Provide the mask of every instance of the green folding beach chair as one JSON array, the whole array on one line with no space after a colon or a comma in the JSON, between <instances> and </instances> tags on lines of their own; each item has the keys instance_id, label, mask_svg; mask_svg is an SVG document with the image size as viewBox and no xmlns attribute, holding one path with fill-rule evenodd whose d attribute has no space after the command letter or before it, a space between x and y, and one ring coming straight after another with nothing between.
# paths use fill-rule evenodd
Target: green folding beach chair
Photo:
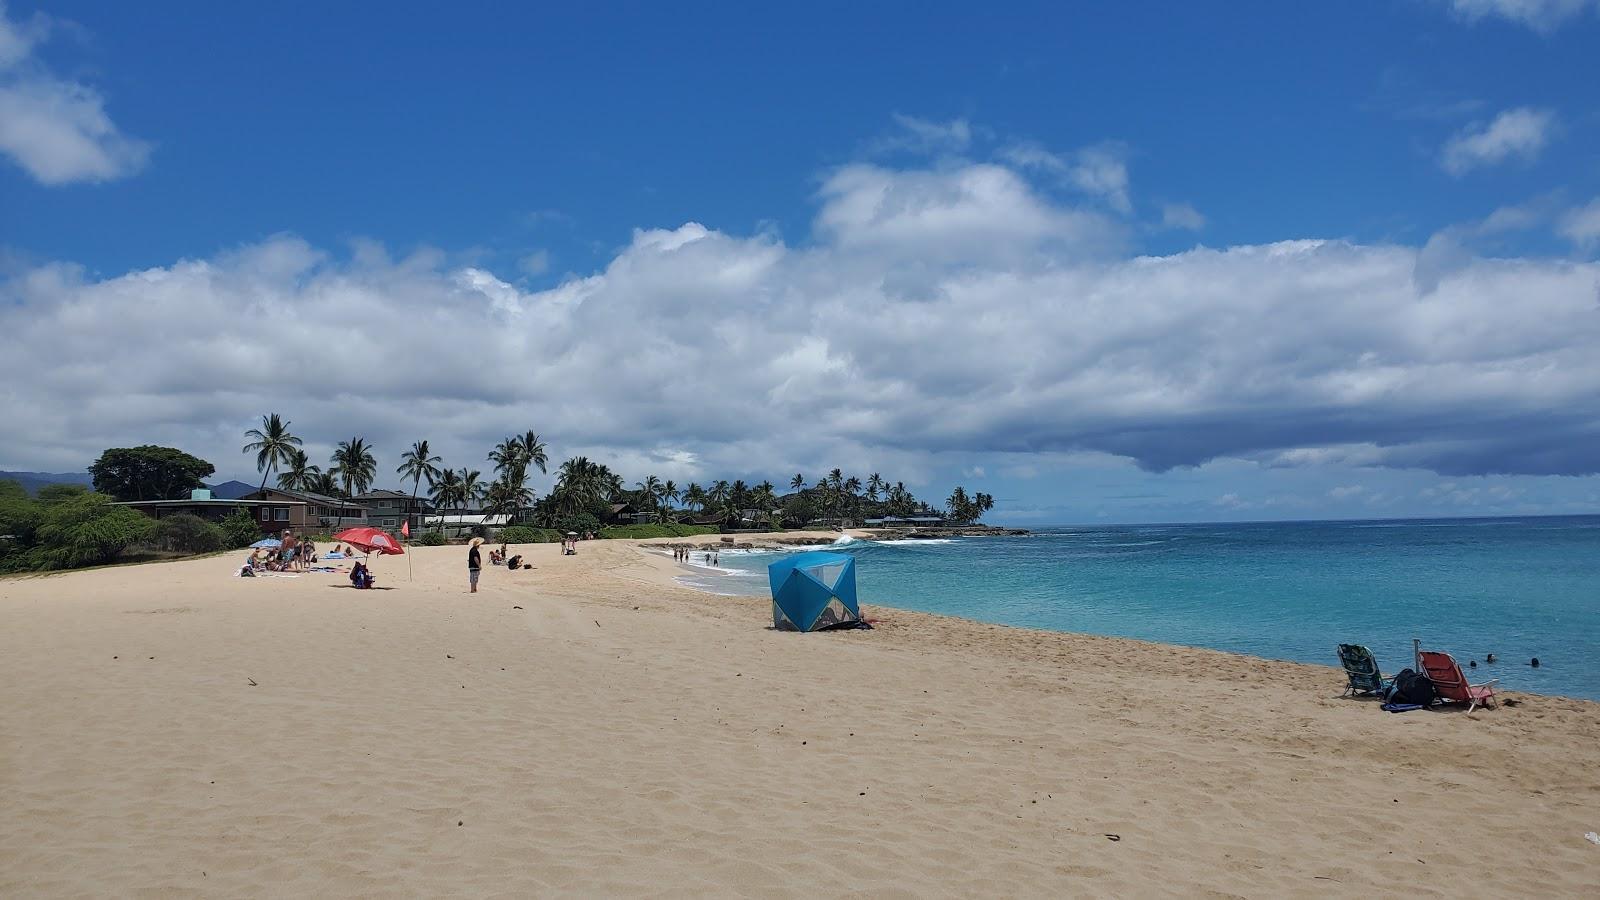
<instances>
[{"instance_id":1,"label":"green folding beach chair","mask_svg":"<svg viewBox=\"0 0 1600 900\"><path fill-rule=\"evenodd\" d=\"M1341 644L1338 648L1338 655L1348 679L1348 683L1344 696L1368 696L1381 694L1389 685L1392 679L1386 679L1381 675L1379 667L1372 652L1363 645Z\"/></svg>"}]
</instances>

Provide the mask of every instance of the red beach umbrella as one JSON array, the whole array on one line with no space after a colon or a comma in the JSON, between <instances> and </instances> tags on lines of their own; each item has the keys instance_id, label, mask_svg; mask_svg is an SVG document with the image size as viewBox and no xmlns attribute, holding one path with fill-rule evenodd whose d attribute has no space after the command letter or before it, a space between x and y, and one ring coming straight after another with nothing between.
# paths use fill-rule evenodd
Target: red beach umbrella
<instances>
[{"instance_id":1,"label":"red beach umbrella","mask_svg":"<svg viewBox=\"0 0 1600 900\"><path fill-rule=\"evenodd\" d=\"M383 530L372 527L355 527L341 532L333 536L333 541L346 543L366 553L376 552L381 554L394 555L403 554L404 550L399 541Z\"/></svg>"}]
</instances>

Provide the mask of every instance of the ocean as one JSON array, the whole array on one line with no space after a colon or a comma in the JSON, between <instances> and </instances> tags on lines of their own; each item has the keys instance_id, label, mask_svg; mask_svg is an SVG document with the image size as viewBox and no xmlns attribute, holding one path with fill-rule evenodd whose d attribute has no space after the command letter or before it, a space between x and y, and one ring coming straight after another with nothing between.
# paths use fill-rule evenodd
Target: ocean
<instances>
[{"instance_id":1,"label":"ocean","mask_svg":"<svg viewBox=\"0 0 1600 900\"><path fill-rule=\"evenodd\" d=\"M1495 678L1505 688L1600 701L1600 516L1479 519L1109 526L1042 529L1028 536L880 542L844 539L828 548L856 557L860 602L958 616L999 624L1123 637L1217 649L1276 659L1336 665L1336 643L1364 643L1373 650L1386 675L1412 664L1412 637L1423 639L1423 648L1451 651L1473 682ZM723 551L717 568L691 566L680 580L700 589L723 594L768 595L765 569L778 552Z\"/></svg>"}]
</instances>

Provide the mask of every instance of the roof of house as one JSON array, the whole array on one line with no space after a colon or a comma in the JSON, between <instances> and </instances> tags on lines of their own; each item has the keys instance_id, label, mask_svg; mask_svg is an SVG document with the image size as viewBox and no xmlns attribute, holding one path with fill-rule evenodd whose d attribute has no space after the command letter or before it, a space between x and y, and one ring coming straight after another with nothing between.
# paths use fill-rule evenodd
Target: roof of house
<instances>
[{"instance_id":1,"label":"roof of house","mask_svg":"<svg viewBox=\"0 0 1600 900\"><path fill-rule=\"evenodd\" d=\"M335 506L361 506L362 504L354 500L348 500L315 493L274 487L267 487L264 492L273 492L310 503ZM263 493L259 490L242 499L249 499Z\"/></svg>"},{"instance_id":2,"label":"roof of house","mask_svg":"<svg viewBox=\"0 0 1600 900\"><path fill-rule=\"evenodd\" d=\"M370 499L410 499L410 494L400 491L388 489L375 489L359 495L355 499L358 501L364 501Z\"/></svg>"},{"instance_id":3,"label":"roof of house","mask_svg":"<svg viewBox=\"0 0 1600 900\"><path fill-rule=\"evenodd\" d=\"M226 506L237 507L254 505L263 501L253 501L242 499L216 498L197 500L193 499L150 500L124 501L115 502L110 505L178 507L191 506ZM282 505L290 506L299 505L305 505L304 501L275 501Z\"/></svg>"}]
</instances>

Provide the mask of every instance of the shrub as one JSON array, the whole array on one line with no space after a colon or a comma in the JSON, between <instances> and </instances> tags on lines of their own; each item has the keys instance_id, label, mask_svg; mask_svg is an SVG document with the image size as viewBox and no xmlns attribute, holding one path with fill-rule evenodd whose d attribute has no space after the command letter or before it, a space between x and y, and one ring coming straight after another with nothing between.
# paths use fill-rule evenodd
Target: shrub
<instances>
[{"instance_id":1,"label":"shrub","mask_svg":"<svg viewBox=\"0 0 1600 900\"><path fill-rule=\"evenodd\" d=\"M155 525L153 542L160 550L188 553L208 553L228 548L228 535L222 528L195 515L181 513L162 518Z\"/></svg>"},{"instance_id":2,"label":"shrub","mask_svg":"<svg viewBox=\"0 0 1600 900\"><path fill-rule=\"evenodd\" d=\"M427 531L413 538L411 543L418 546L441 546L446 544L447 540L441 532L437 531Z\"/></svg>"},{"instance_id":3,"label":"shrub","mask_svg":"<svg viewBox=\"0 0 1600 900\"><path fill-rule=\"evenodd\" d=\"M498 533L497 540L502 543L511 544L553 543L561 541L562 533L554 529L548 529L517 525L501 528Z\"/></svg>"},{"instance_id":4,"label":"shrub","mask_svg":"<svg viewBox=\"0 0 1600 900\"><path fill-rule=\"evenodd\" d=\"M130 545L147 541L154 531L155 521L126 507L111 505L109 497L95 493L84 494L44 504L43 519L36 533L38 544L30 553L33 568L50 569L69 568L109 563Z\"/></svg>"},{"instance_id":5,"label":"shrub","mask_svg":"<svg viewBox=\"0 0 1600 900\"><path fill-rule=\"evenodd\" d=\"M550 523L552 529L563 535L567 532L575 532L580 535L601 531L601 522L592 514L585 511L559 517Z\"/></svg>"},{"instance_id":6,"label":"shrub","mask_svg":"<svg viewBox=\"0 0 1600 900\"><path fill-rule=\"evenodd\" d=\"M240 549L248 546L261 538L262 533L256 521L247 509L238 508L219 523L224 536L225 547L231 549Z\"/></svg>"},{"instance_id":7,"label":"shrub","mask_svg":"<svg viewBox=\"0 0 1600 900\"><path fill-rule=\"evenodd\" d=\"M605 528L600 531L600 537L610 539L640 539L670 537L686 537L719 533L719 529L713 526L645 524L616 526Z\"/></svg>"}]
</instances>

